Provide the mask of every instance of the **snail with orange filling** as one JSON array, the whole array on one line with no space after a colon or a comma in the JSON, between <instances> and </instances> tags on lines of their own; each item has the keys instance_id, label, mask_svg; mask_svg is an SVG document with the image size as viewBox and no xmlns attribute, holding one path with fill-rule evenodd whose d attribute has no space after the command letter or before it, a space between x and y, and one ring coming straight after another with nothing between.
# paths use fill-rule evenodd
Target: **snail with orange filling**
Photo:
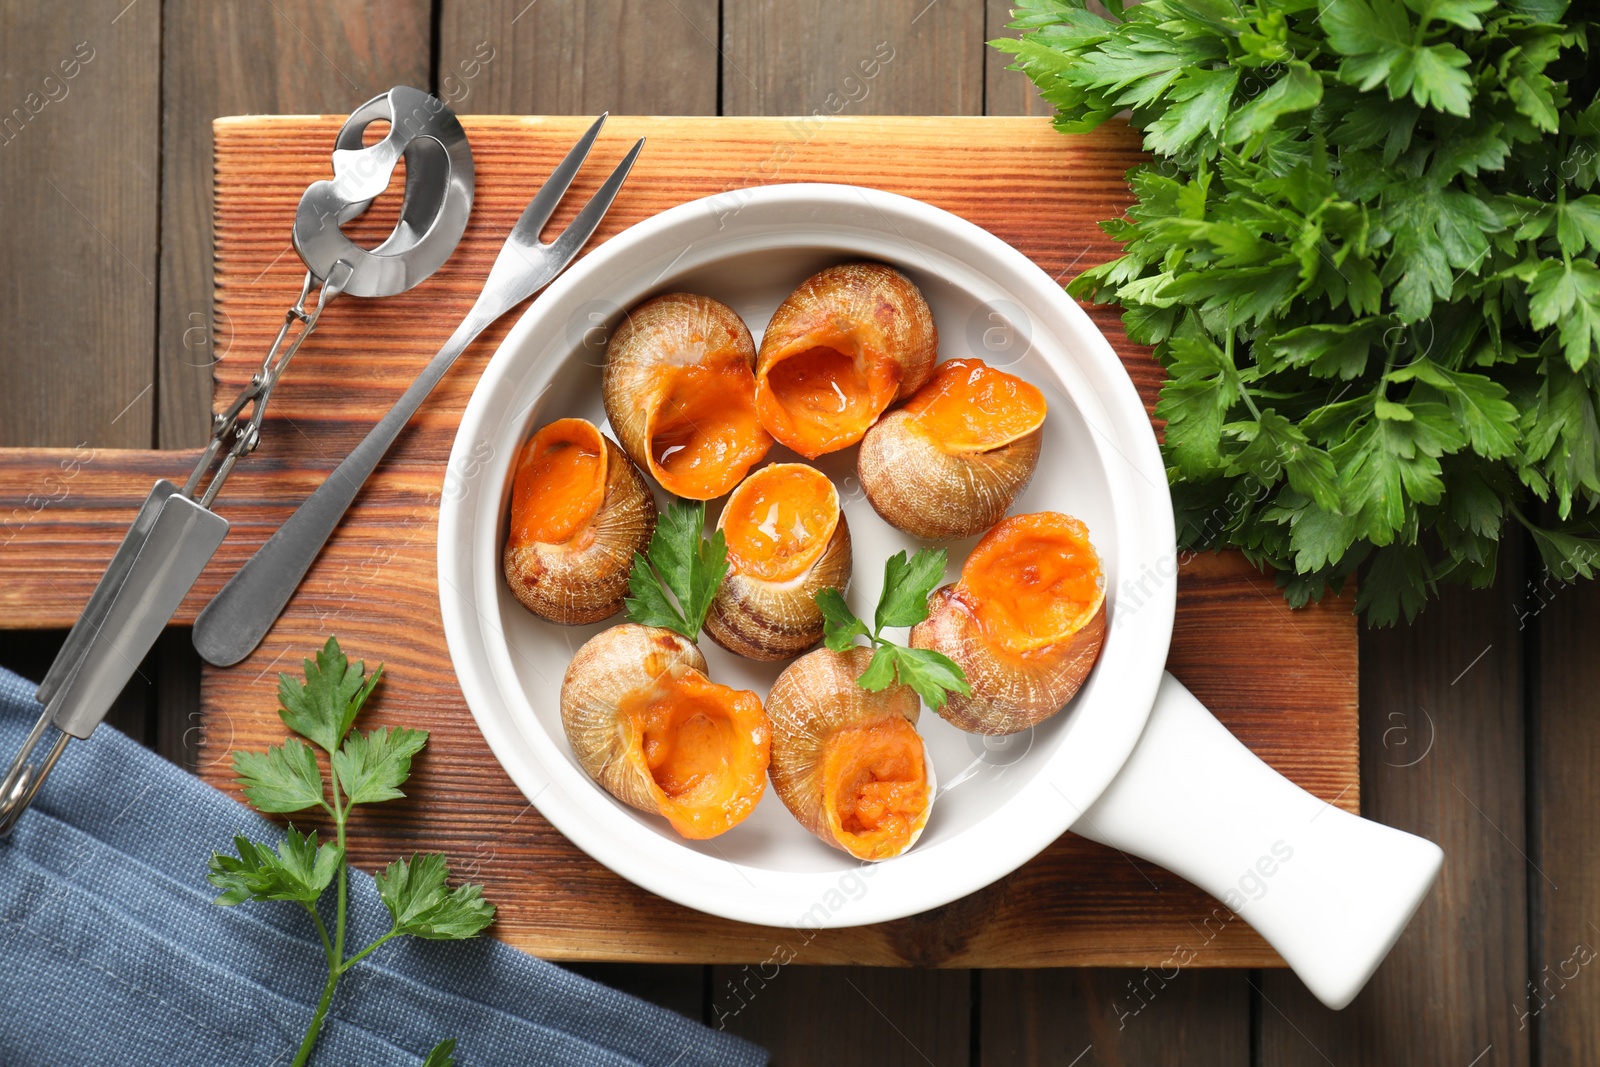
<instances>
[{"instance_id":1,"label":"snail with orange filling","mask_svg":"<svg viewBox=\"0 0 1600 1067\"><path fill-rule=\"evenodd\" d=\"M1072 698L1088 675L1100 651L1105 631L1105 578L1083 522L1063 514L1044 512L1008 518L979 540L963 566L959 582L937 589L930 598L928 618L911 629L910 646L942 653L961 667L971 688L970 695L952 694L938 712L958 728L987 735L1019 732L1055 714Z\"/></svg>"},{"instance_id":2,"label":"snail with orange filling","mask_svg":"<svg viewBox=\"0 0 1600 1067\"><path fill-rule=\"evenodd\" d=\"M925 828L936 790L932 761L915 726L920 713L920 697L910 686L895 682L874 693L856 684L872 658L872 650L859 645L841 653L823 647L800 658L778 675L766 703L774 726L770 778L779 797L801 823L824 842L862 860L881 860L900 855L912 846Z\"/></svg>"},{"instance_id":3,"label":"snail with orange filling","mask_svg":"<svg viewBox=\"0 0 1600 1067\"><path fill-rule=\"evenodd\" d=\"M602 395L607 415L626 453L672 495L691 500L713 499L729 492L768 451L773 441L758 419L755 404L755 347L747 326L732 309L708 297L682 293L657 296L630 310L610 340L602 378Z\"/></svg>"},{"instance_id":4,"label":"snail with orange filling","mask_svg":"<svg viewBox=\"0 0 1600 1067\"><path fill-rule=\"evenodd\" d=\"M544 426L525 443L515 468L510 509L510 529L503 556L504 575L511 590L530 611L550 621L569 625L596 622L617 613L627 592L629 569L635 554L648 545L657 519L654 498L640 473L620 448L586 420L566 417Z\"/></svg>"},{"instance_id":5,"label":"snail with orange filling","mask_svg":"<svg viewBox=\"0 0 1600 1067\"><path fill-rule=\"evenodd\" d=\"M814 598L822 588L847 586L851 571L851 540L835 487L827 476L805 464L770 464L746 478L729 497L717 522L725 537L729 570L710 606L705 629L719 645L737 654L757 660L781 660L800 654L823 637L825 619Z\"/></svg>"},{"instance_id":6,"label":"snail with orange filling","mask_svg":"<svg viewBox=\"0 0 1600 1067\"><path fill-rule=\"evenodd\" d=\"M980 533L999 521L1031 479L1038 462L1047 404L1037 387L975 359L962 358L939 363L931 379L904 406L884 416L864 435L858 457L858 473L869 502L887 522L912 536L925 539L951 539Z\"/></svg>"},{"instance_id":7,"label":"snail with orange filling","mask_svg":"<svg viewBox=\"0 0 1600 1067\"><path fill-rule=\"evenodd\" d=\"M898 271L878 263L849 263L825 269L802 283L776 310L764 334L757 361L755 402L760 421L773 438L809 459L856 444L891 402L910 396L925 383L937 355L937 336L931 311L917 287Z\"/></svg>"},{"instance_id":8,"label":"snail with orange filling","mask_svg":"<svg viewBox=\"0 0 1600 1067\"><path fill-rule=\"evenodd\" d=\"M560 708L565 733L583 768L609 793L638 810L662 816L684 838L703 839L722 834L751 814L765 789L772 727L757 695L714 683L706 676L707 662L692 641L669 629L628 623L605 630L584 644L571 662L561 685Z\"/></svg>"}]
</instances>

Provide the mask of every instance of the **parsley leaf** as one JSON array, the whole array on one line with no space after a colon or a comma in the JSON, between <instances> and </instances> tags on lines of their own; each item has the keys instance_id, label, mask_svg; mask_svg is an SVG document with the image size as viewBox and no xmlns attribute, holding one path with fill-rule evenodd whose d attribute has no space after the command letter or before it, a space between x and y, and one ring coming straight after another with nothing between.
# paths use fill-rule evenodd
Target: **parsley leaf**
<instances>
[{"instance_id":1,"label":"parsley leaf","mask_svg":"<svg viewBox=\"0 0 1600 1067\"><path fill-rule=\"evenodd\" d=\"M481 885L465 884L446 892L447 866L443 854L413 854L411 862L396 860L375 877L380 897L392 916L395 932L436 940L457 940L474 937L493 921L495 907L481 898Z\"/></svg>"},{"instance_id":2,"label":"parsley leaf","mask_svg":"<svg viewBox=\"0 0 1600 1067\"><path fill-rule=\"evenodd\" d=\"M899 649L891 644L877 645L867 667L857 678L857 683L861 688L875 692L882 691L895 681L898 665L896 654Z\"/></svg>"},{"instance_id":3,"label":"parsley leaf","mask_svg":"<svg viewBox=\"0 0 1600 1067\"><path fill-rule=\"evenodd\" d=\"M303 683L285 674L279 676L280 717L292 730L331 753L336 750L364 703L382 676L382 664L367 678L364 662L350 663L334 637L330 636L322 649L316 653L314 662L310 659L303 661L305 679Z\"/></svg>"},{"instance_id":4,"label":"parsley leaf","mask_svg":"<svg viewBox=\"0 0 1600 1067\"><path fill-rule=\"evenodd\" d=\"M1560 341L1569 365L1575 370L1582 369L1600 344L1600 267L1586 260L1578 259L1565 262L1546 259L1528 285L1530 318L1535 328L1546 328L1559 324Z\"/></svg>"},{"instance_id":5,"label":"parsley leaf","mask_svg":"<svg viewBox=\"0 0 1600 1067\"><path fill-rule=\"evenodd\" d=\"M830 587L818 591L814 598L825 619L824 642L827 648L837 652L845 651L855 643L855 638L859 636L871 637L871 632L863 622L854 615L838 589Z\"/></svg>"},{"instance_id":6,"label":"parsley leaf","mask_svg":"<svg viewBox=\"0 0 1600 1067\"><path fill-rule=\"evenodd\" d=\"M452 1038L441 1042L432 1049L420 1067L452 1067L455 1063L453 1053L457 1043L456 1039Z\"/></svg>"},{"instance_id":7,"label":"parsley leaf","mask_svg":"<svg viewBox=\"0 0 1600 1067\"><path fill-rule=\"evenodd\" d=\"M231 906L250 900L262 901L283 900L312 904L319 898L343 864L344 850L336 844L319 845L315 831L306 837L290 826L276 853L268 846L252 842L241 835L234 837L237 857L214 852L209 864L208 882L225 891L215 900L216 904Z\"/></svg>"},{"instance_id":8,"label":"parsley leaf","mask_svg":"<svg viewBox=\"0 0 1600 1067\"><path fill-rule=\"evenodd\" d=\"M901 683L909 685L936 711L947 701L949 692L957 692L964 696L971 695L971 688L961 667L942 653L932 650L883 645L877 649L873 659L858 680L858 684L869 690L881 691L897 676Z\"/></svg>"},{"instance_id":9,"label":"parsley leaf","mask_svg":"<svg viewBox=\"0 0 1600 1067\"><path fill-rule=\"evenodd\" d=\"M350 804L373 803L402 798L405 794L398 788L409 776L411 760L427 743L429 732L404 728L382 727L368 733L354 733L348 736L343 746L332 756L332 764Z\"/></svg>"},{"instance_id":10,"label":"parsley leaf","mask_svg":"<svg viewBox=\"0 0 1600 1067\"><path fill-rule=\"evenodd\" d=\"M676 500L660 514L646 553L636 554L629 578L630 595L624 602L628 619L638 624L671 629L692 641L696 639L727 570L727 548L722 530L716 530L710 538L704 537L705 503Z\"/></svg>"},{"instance_id":11,"label":"parsley leaf","mask_svg":"<svg viewBox=\"0 0 1600 1067\"><path fill-rule=\"evenodd\" d=\"M886 559L884 584L874 616L875 624L871 630L852 612L840 591L832 587L820 590L814 598L825 618L825 646L840 653L855 645L857 637L865 637L874 650L871 660L856 680L860 687L876 693L897 682L908 685L935 711L944 704L951 690L968 696L971 691L960 666L938 652L902 647L881 636L885 627L911 627L929 617L928 597L943 579L948 560L945 549L923 549L908 557L903 550Z\"/></svg>"},{"instance_id":12,"label":"parsley leaf","mask_svg":"<svg viewBox=\"0 0 1600 1067\"><path fill-rule=\"evenodd\" d=\"M947 563L947 553L943 548L935 550L921 549L908 559L904 550L886 559L883 589L875 616L875 633L886 627L911 627L928 617L928 597L943 579Z\"/></svg>"},{"instance_id":13,"label":"parsley leaf","mask_svg":"<svg viewBox=\"0 0 1600 1067\"><path fill-rule=\"evenodd\" d=\"M284 813L299 811L311 806L324 804L324 785L313 748L291 736L282 745L269 747L265 752L236 751L233 758L234 769L249 801L261 812Z\"/></svg>"}]
</instances>

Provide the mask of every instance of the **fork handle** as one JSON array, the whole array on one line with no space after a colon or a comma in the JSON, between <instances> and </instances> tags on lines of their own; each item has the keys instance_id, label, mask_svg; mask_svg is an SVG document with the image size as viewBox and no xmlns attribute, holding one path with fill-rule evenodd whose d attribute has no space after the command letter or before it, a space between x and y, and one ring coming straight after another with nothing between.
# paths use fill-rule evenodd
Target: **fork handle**
<instances>
[{"instance_id":1,"label":"fork handle","mask_svg":"<svg viewBox=\"0 0 1600 1067\"><path fill-rule=\"evenodd\" d=\"M196 617L192 643L203 659L216 666L232 666L248 656L267 633L364 484L412 416L464 350L498 315L476 305L425 368L370 432L248 561L239 569Z\"/></svg>"}]
</instances>

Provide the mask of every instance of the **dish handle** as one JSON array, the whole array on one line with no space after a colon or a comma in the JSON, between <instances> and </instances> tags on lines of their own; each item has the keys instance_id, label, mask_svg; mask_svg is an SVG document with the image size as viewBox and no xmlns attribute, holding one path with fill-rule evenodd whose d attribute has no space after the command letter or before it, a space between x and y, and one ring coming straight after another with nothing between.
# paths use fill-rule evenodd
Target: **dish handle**
<instances>
[{"instance_id":1,"label":"dish handle","mask_svg":"<svg viewBox=\"0 0 1600 1067\"><path fill-rule=\"evenodd\" d=\"M1350 814L1294 785L1248 750L1174 676L1165 673L1142 737L1116 778L1072 827L1075 832L1163 866L1203 888L1262 934L1324 1005L1340 1010L1354 998L1392 947L1433 884L1442 864L1442 849L1419 837Z\"/></svg>"}]
</instances>

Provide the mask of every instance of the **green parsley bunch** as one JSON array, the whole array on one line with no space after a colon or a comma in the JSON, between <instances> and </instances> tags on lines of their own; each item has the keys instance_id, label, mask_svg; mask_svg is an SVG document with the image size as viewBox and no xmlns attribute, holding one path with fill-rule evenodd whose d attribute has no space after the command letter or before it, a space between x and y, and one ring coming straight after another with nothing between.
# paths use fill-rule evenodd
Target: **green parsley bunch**
<instances>
[{"instance_id":1,"label":"green parsley bunch","mask_svg":"<svg viewBox=\"0 0 1600 1067\"><path fill-rule=\"evenodd\" d=\"M1155 413L1166 422L1164 447L1183 546L1236 548L1276 571L1290 601L1298 606L1360 572L1358 606L1372 625L1413 617L1441 581L1493 582L1500 537L1514 523L1530 530L1548 568L1565 580L1593 576L1600 550L1591 516L1600 498L1600 194L1600 70L1591 54L1593 5L1548 0L1154 0L1096 15L1083 0L1019 0L1020 40L996 41L1040 87L1063 132L1085 132L1128 109L1154 159L1129 174L1137 203L1103 228L1125 245L1122 257L1075 278L1070 293L1123 304L1129 337L1152 346L1169 375ZM1557 521L1542 525L1535 502L1547 502Z\"/></svg>"},{"instance_id":2,"label":"green parsley bunch","mask_svg":"<svg viewBox=\"0 0 1600 1067\"><path fill-rule=\"evenodd\" d=\"M355 718L383 675L381 665L368 677L364 662L350 663L332 636L314 658L303 661L304 682L279 674L280 718L297 735L263 752L238 752L233 765L250 804L266 813L288 813L320 808L334 823L336 841L319 844L316 830L305 836L291 825L278 849L235 836L236 855L214 853L207 880L223 891L214 903L230 907L247 901L294 901L307 910L329 964L325 987L291 1067L306 1064L315 1045L341 975L392 938L403 935L439 940L470 939L494 921L495 906L482 899L482 886L471 883L447 890L448 869L443 854L425 854L397 860L376 876L377 890L392 919L389 931L347 958L345 951L347 892L346 825L354 806L402 798L400 787L410 775L411 760L427 744L428 732L401 727L352 732ZM450 1067L455 1040L447 1039L431 1050L422 1067ZM335 929L330 933L316 906L331 884L336 886ZM331 773L324 778L314 749L300 738L327 752Z\"/></svg>"}]
</instances>

